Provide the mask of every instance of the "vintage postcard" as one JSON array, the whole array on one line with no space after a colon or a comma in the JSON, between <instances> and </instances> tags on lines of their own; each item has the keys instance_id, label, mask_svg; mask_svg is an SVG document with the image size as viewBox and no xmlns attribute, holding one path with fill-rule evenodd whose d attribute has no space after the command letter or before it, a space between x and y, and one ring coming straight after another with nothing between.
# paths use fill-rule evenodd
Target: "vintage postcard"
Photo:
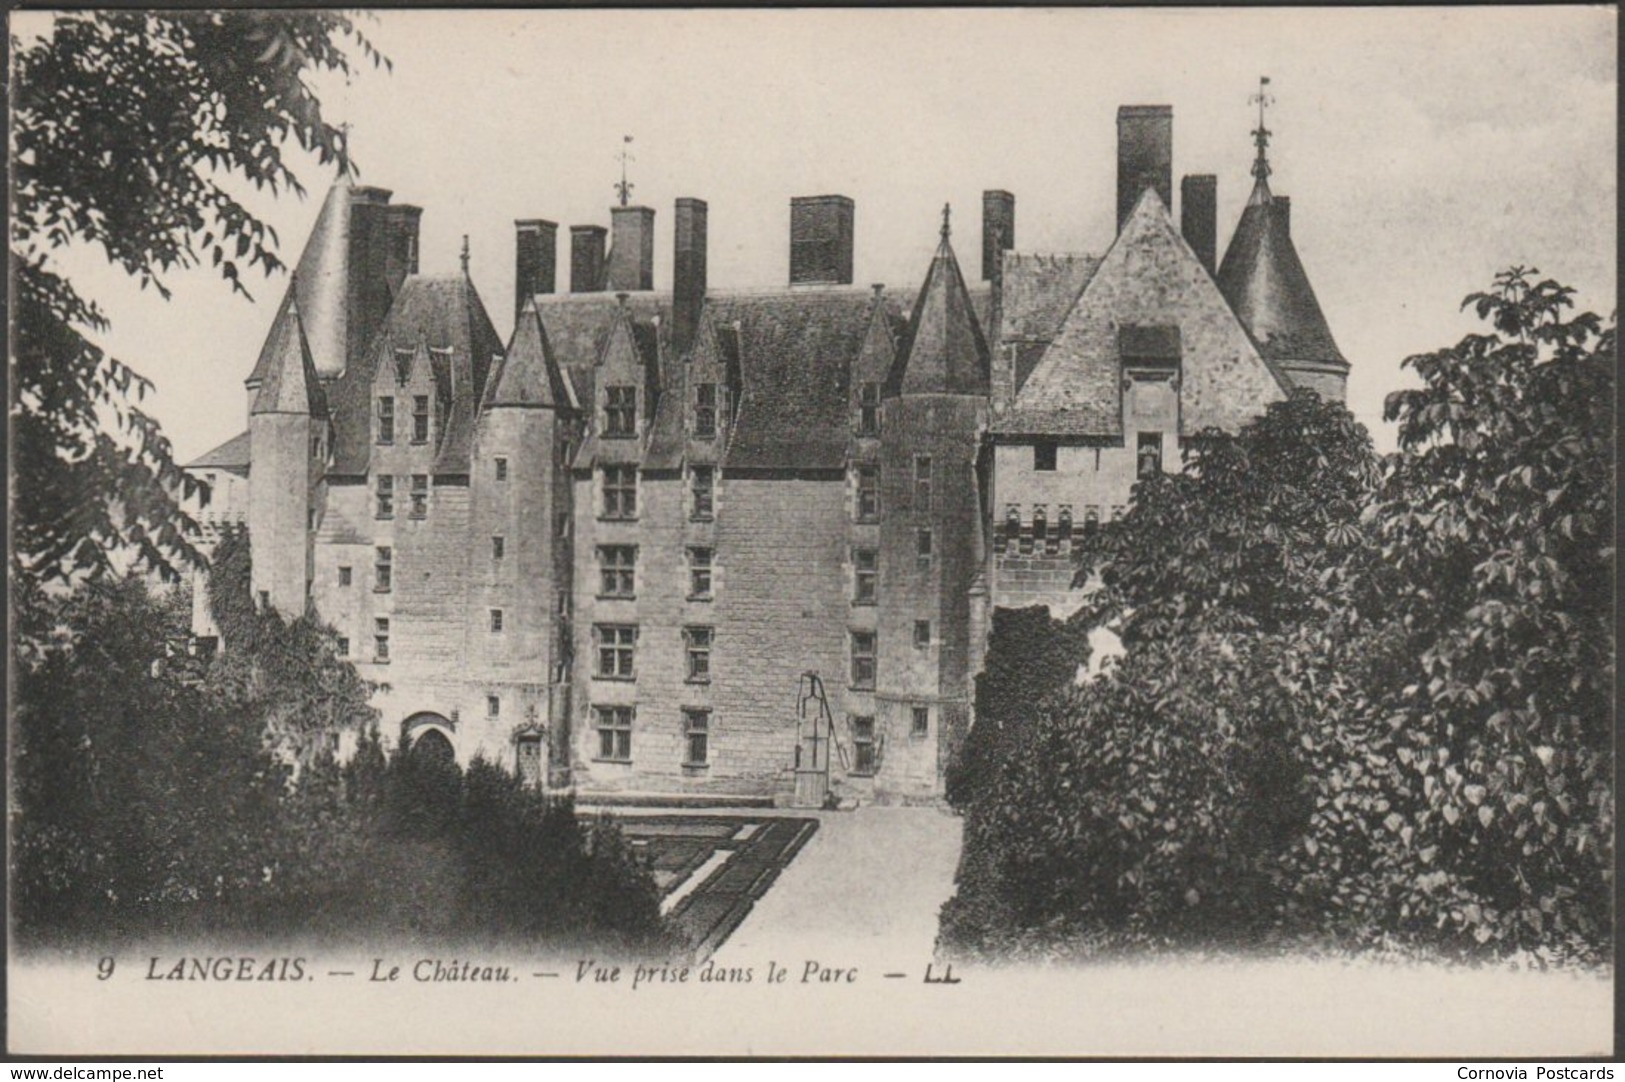
<instances>
[{"instance_id":1,"label":"vintage postcard","mask_svg":"<svg viewBox=\"0 0 1625 1082\"><path fill-rule=\"evenodd\" d=\"M1614 531L1617 11L1607 7L1429 9L94 11L12 13L12 270L8 1051L18 1055L1569 1057L1613 1054Z\"/></svg>"}]
</instances>

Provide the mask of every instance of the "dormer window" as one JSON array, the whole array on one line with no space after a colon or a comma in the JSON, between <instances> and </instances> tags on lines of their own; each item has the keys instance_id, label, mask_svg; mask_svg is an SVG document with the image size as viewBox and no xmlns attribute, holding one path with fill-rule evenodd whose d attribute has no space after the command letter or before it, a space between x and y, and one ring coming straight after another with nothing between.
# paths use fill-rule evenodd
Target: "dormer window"
<instances>
[{"instance_id":1,"label":"dormer window","mask_svg":"<svg viewBox=\"0 0 1625 1082\"><path fill-rule=\"evenodd\" d=\"M415 395L413 399L412 426L412 442L416 444L427 443L430 437L429 395Z\"/></svg>"},{"instance_id":2,"label":"dormer window","mask_svg":"<svg viewBox=\"0 0 1625 1082\"><path fill-rule=\"evenodd\" d=\"M694 433L697 438L708 439L716 436L717 426L717 388L715 383L701 383L695 387L695 410Z\"/></svg>"},{"instance_id":3,"label":"dormer window","mask_svg":"<svg viewBox=\"0 0 1625 1082\"><path fill-rule=\"evenodd\" d=\"M393 396L380 396L377 400L376 442L380 444L393 444L395 435L395 400Z\"/></svg>"},{"instance_id":4,"label":"dormer window","mask_svg":"<svg viewBox=\"0 0 1625 1082\"><path fill-rule=\"evenodd\" d=\"M605 420L604 435L610 437L631 437L636 435L637 411L637 392L634 386L608 386L606 390Z\"/></svg>"}]
</instances>

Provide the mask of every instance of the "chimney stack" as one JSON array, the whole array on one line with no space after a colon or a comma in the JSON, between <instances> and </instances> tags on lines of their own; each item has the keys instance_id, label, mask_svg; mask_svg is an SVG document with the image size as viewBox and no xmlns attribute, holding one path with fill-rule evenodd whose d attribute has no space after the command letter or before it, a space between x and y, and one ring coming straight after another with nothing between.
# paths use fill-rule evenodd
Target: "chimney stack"
<instances>
[{"instance_id":1,"label":"chimney stack","mask_svg":"<svg viewBox=\"0 0 1625 1082\"><path fill-rule=\"evenodd\" d=\"M557 223L539 219L527 220L516 220L516 261L515 306L516 316L529 298L537 294L551 294L556 289L556 251Z\"/></svg>"},{"instance_id":2,"label":"chimney stack","mask_svg":"<svg viewBox=\"0 0 1625 1082\"><path fill-rule=\"evenodd\" d=\"M611 208L611 242L609 254L608 278L610 289L622 291L645 291L654 289L653 260L655 210L642 206L616 206Z\"/></svg>"},{"instance_id":3,"label":"chimney stack","mask_svg":"<svg viewBox=\"0 0 1625 1082\"><path fill-rule=\"evenodd\" d=\"M1154 188L1166 208L1172 207L1172 107L1167 105L1125 105L1118 108L1118 226L1119 232L1146 188Z\"/></svg>"},{"instance_id":4,"label":"chimney stack","mask_svg":"<svg viewBox=\"0 0 1625 1082\"><path fill-rule=\"evenodd\" d=\"M604 265L605 261L605 242L607 231L601 226L579 225L571 227L571 277L570 288L573 293L599 292L605 289Z\"/></svg>"},{"instance_id":5,"label":"chimney stack","mask_svg":"<svg viewBox=\"0 0 1625 1082\"><path fill-rule=\"evenodd\" d=\"M1181 231L1184 238L1210 274L1216 273L1216 196L1217 178L1213 175L1188 175L1182 178L1181 191Z\"/></svg>"},{"instance_id":6,"label":"chimney stack","mask_svg":"<svg viewBox=\"0 0 1625 1082\"><path fill-rule=\"evenodd\" d=\"M1291 215L1290 200L1289 196L1274 195L1271 199L1270 204L1273 211L1281 224L1282 232L1286 238L1290 238Z\"/></svg>"},{"instance_id":7,"label":"chimney stack","mask_svg":"<svg viewBox=\"0 0 1625 1082\"><path fill-rule=\"evenodd\" d=\"M986 190L983 194L982 280L995 281L1002 266L1002 252L1014 249L1015 227L1015 198L1013 194L1003 190Z\"/></svg>"},{"instance_id":8,"label":"chimney stack","mask_svg":"<svg viewBox=\"0 0 1625 1082\"><path fill-rule=\"evenodd\" d=\"M688 351L694 340L705 295L707 278L708 211L706 202L697 198L684 197L676 200L675 219L673 298L673 341L677 352Z\"/></svg>"},{"instance_id":9,"label":"chimney stack","mask_svg":"<svg viewBox=\"0 0 1625 1082\"><path fill-rule=\"evenodd\" d=\"M790 248L790 284L828 284L849 285L853 282L854 204L850 198L838 195L795 197L791 199Z\"/></svg>"}]
</instances>

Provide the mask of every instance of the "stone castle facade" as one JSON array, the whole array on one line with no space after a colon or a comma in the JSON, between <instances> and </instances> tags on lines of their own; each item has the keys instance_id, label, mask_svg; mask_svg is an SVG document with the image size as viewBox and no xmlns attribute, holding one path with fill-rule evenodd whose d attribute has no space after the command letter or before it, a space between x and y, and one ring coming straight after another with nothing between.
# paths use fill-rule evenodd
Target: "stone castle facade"
<instances>
[{"instance_id":1,"label":"stone castle facade","mask_svg":"<svg viewBox=\"0 0 1625 1082\"><path fill-rule=\"evenodd\" d=\"M212 487L204 528L247 525L256 599L290 616L314 610L377 692L388 738L467 761L483 754L541 785L585 793L705 793L818 801L827 787L866 799L932 798L971 720L973 689L994 607L1073 606L1071 540L1123 512L1138 475L1177 467L1180 442L1211 426L1232 430L1299 386L1342 400L1347 371L1291 242L1288 200L1271 192L1261 144L1250 201L1218 262L1215 177L1184 176L1174 224L1171 108L1127 105L1118 111L1117 232L1096 255L1016 251L1014 196L984 193L980 281L965 281L946 216L919 289L853 288L854 203L838 195L791 200L789 283L763 292L707 288L707 204L677 199L672 288L655 289L652 208L612 207L610 227L570 227L568 293L556 292L557 225L540 219L516 222L515 330L504 344L467 276L417 273L418 209L342 180L330 192L248 381L248 430L187 467ZM196 630L213 633L200 600Z\"/></svg>"}]
</instances>

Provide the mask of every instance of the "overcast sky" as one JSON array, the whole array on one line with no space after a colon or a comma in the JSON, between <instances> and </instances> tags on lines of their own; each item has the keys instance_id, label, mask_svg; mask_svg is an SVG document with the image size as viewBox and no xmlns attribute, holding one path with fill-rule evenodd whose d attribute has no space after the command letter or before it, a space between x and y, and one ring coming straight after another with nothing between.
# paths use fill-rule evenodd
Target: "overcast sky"
<instances>
[{"instance_id":1,"label":"overcast sky","mask_svg":"<svg viewBox=\"0 0 1625 1082\"><path fill-rule=\"evenodd\" d=\"M332 119L349 122L361 179L422 207L422 270L455 271L461 235L470 235L473 278L501 334L512 326L514 218L545 217L561 223L559 287L568 287L567 225L607 222L624 134L632 134L634 200L657 208L656 288L670 288L672 200L694 195L710 202L710 281L713 286L776 287L786 280L788 198L836 191L856 199L856 282L918 283L935 246L941 204L954 204L956 247L968 277L979 274L980 191L997 187L1016 193L1019 250L1102 252L1111 241L1115 208L1115 108L1126 102L1174 106L1174 176L1218 173L1221 253L1248 192L1257 77L1272 77L1273 191L1293 197L1293 237L1351 371L1348 401L1385 450L1393 444L1380 419L1382 397L1405 380L1398 365L1407 354L1451 344L1471 326L1457 304L1509 263L1529 264L1579 289L1582 306L1610 314L1616 287L1616 16L1612 8L1534 8L1328 10L383 12L368 32L395 66L321 86ZM286 281L258 282L250 305L206 270L174 277L172 302L142 293L90 253L69 253L63 264L115 321L104 344L160 385L154 407L183 461L238 433L247 423L243 387ZM307 162L308 199L254 202L281 235L284 260L295 262L331 178Z\"/></svg>"}]
</instances>

